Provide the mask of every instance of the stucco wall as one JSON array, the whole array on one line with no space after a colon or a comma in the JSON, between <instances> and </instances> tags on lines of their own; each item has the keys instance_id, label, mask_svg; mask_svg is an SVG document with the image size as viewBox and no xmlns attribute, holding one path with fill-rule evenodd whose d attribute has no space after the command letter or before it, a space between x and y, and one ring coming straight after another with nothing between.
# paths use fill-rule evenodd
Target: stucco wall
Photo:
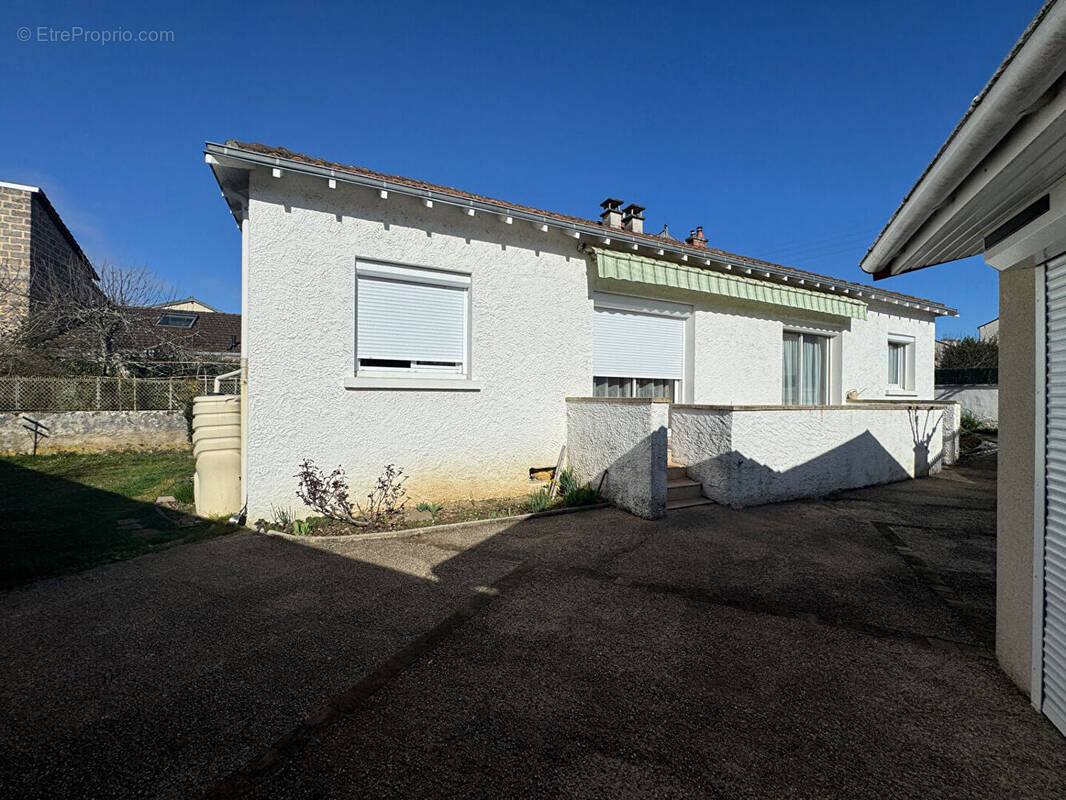
<instances>
[{"instance_id":1,"label":"stucco wall","mask_svg":"<svg viewBox=\"0 0 1066 800\"><path fill-rule=\"evenodd\" d=\"M738 508L794 498L818 496L837 490L894 481L940 471L943 447L943 409L939 407L897 407L757 408L708 409L676 405L672 412L672 446L676 457L684 462L695 479L702 481L706 496Z\"/></svg>"},{"instance_id":2,"label":"stucco wall","mask_svg":"<svg viewBox=\"0 0 1066 800\"><path fill-rule=\"evenodd\" d=\"M1034 517L1036 343L1034 323L1037 318L1036 300L1038 281L1043 281L1043 268L1009 270L999 273L1000 404L1011 411L999 419L999 438L997 500L997 572L996 651L999 662L1010 678L1028 694L1031 690Z\"/></svg>"},{"instance_id":3,"label":"stucco wall","mask_svg":"<svg viewBox=\"0 0 1066 800\"><path fill-rule=\"evenodd\" d=\"M669 407L668 403L634 399L572 398L567 401L566 413L567 429L567 466L579 480L600 488L603 495L616 505L642 517L654 519L664 516L667 488L667 427L669 423Z\"/></svg>"},{"instance_id":4,"label":"stucco wall","mask_svg":"<svg viewBox=\"0 0 1066 800\"><path fill-rule=\"evenodd\" d=\"M252 173L247 240L248 422L246 435L249 512L253 516L293 497L296 465L309 457L324 467L345 466L355 496L369 488L386 463L394 463L410 474L409 491L415 500L524 494L530 490L529 468L553 465L566 435L565 397L592 394L593 292L612 291L692 303L695 298L594 277L575 240L558 231L542 232L525 223L504 224L492 215L466 216L459 208L426 208L415 199L392 196L385 200L369 190L288 174L277 180L263 169ZM472 371L481 391L345 389L343 381L354 374L355 258L471 270ZM791 318L772 307L713 298L696 302L692 325L689 391L694 402L780 403L781 333L787 323L840 330L838 394L847 388L869 389L887 381L886 331L915 334L920 355L928 349L928 380L920 378L919 393L931 396L933 324L928 314L889 324L873 304L869 320L844 322L828 317ZM848 359L867 360L871 363L848 365ZM871 370L877 377L855 381Z\"/></svg>"},{"instance_id":5,"label":"stucco wall","mask_svg":"<svg viewBox=\"0 0 1066 800\"><path fill-rule=\"evenodd\" d=\"M82 411L80 412L36 413L28 415L48 428L48 438L40 438L38 445L38 454L60 452L102 452L128 450L162 450L188 447L187 423L181 411ZM0 453L32 453L32 434L23 428L24 421L18 413L2 413L0 417Z\"/></svg>"},{"instance_id":6,"label":"stucco wall","mask_svg":"<svg viewBox=\"0 0 1066 800\"><path fill-rule=\"evenodd\" d=\"M269 512L270 503L291 502L296 486L293 475L301 458L312 458L325 468L344 465L355 497L367 490L386 464L394 463L410 474L409 491L414 498L441 499L522 494L530 491L529 468L554 465L566 435L565 397L591 394L592 320L585 261L572 240L557 232L543 233L526 224L505 225L495 218L465 216L459 209L425 207L406 198L381 199L370 191L289 176L280 180L254 173L249 217L248 340L248 485L250 518ZM344 389L343 380L354 375L355 256L472 271L472 372L484 385L476 392Z\"/></svg>"},{"instance_id":7,"label":"stucco wall","mask_svg":"<svg viewBox=\"0 0 1066 800\"><path fill-rule=\"evenodd\" d=\"M939 385L935 387L936 399L959 401L963 409L971 412L983 421L993 425L998 424L999 394L999 387L994 385Z\"/></svg>"}]
</instances>

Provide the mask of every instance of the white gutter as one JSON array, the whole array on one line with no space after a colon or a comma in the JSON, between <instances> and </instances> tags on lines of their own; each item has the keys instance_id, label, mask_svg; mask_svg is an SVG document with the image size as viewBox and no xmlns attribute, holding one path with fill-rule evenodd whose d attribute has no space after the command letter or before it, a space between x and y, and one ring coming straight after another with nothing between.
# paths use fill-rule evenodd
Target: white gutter
<instances>
[{"instance_id":1,"label":"white gutter","mask_svg":"<svg viewBox=\"0 0 1066 800\"><path fill-rule=\"evenodd\" d=\"M668 253L690 264L701 260L707 267L716 262L725 264L727 270L740 269L740 273L762 278L776 278L786 283L841 293L850 297L874 300L916 309L943 316L957 316L957 310L934 302L913 300L877 291L869 287L824 276L754 262L722 252L702 253L699 249L668 241L633 235L625 230L572 220L565 220L487 200L460 196L438 190L412 186L385 178L368 176L271 155L267 155L222 144L207 142L205 152L207 163L213 166L227 166L219 159L231 159L254 165L322 178L331 181L351 184L390 194L412 197L440 205L466 209L511 220L526 221L543 229L556 228L576 239L586 236L608 244L623 244L635 251L640 247L656 251L659 256Z\"/></svg>"},{"instance_id":2,"label":"white gutter","mask_svg":"<svg viewBox=\"0 0 1066 800\"><path fill-rule=\"evenodd\" d=\"M956 127L932 162L910 191L860 263L861 269L872 274L891 268L891 262L927 220L946 202L962 182L999 143L1021 118L1035 109L1044 94L1066 69L1066 6L1052 0L1041 11Z\"/></svg>"},{"instance_id":3,"label":"white gutter","mask_svg":"<svg viewBox=\"0 0 1066 800\"><path fill-rule=\"evenodd\" d=\"M235 370L218 375L214 379L214 394L221 394L221 381L224 379L234 378L242 374L242 367Z\"/></svg>"}]
</instances>

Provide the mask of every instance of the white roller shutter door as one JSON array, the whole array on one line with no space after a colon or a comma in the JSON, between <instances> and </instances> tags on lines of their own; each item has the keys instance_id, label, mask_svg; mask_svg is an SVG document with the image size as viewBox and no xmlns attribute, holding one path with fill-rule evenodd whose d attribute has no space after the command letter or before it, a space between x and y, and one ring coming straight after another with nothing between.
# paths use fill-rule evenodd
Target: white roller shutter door
<instances>
[{"instance_id":1,"label":"white roller shutter door","mask_svg":"<svg viewBox=\"0 0 1066 800\"><path fill-rule=\"evenodd\" d=\"M1042 711L1066 735L1066 258L1048 263L1046 274L1046 444L1045 479L1046 492L1045 533L1043 545L1044 611L1042 634Z\"/></svg>"},{"instance_id":2,"label":"white roller shutter door","mask_svg":"<svg viewBox=\"0 0 1066 800\"><path fill-rule=\"evenodd\" d=\"M682 379L684 370L684 319L680 317L642 313L597 307L595 311L593 372L595 376L641 378Z\"/></svg>"}]
</instances>

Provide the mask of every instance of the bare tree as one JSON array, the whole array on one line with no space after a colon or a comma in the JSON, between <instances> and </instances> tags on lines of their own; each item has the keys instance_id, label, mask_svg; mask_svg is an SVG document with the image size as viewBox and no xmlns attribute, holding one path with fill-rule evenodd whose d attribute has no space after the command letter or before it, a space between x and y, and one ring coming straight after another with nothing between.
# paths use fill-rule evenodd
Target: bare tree
<instances>
[{"instance_id":1,"label":"bare tree","mask_svg":"<svg viewBox=\"0 0 1066 800\"><path fill-rule=\"evenodd\" d=\"M154 307L174 297L170 287L147 269L125 269L104 263L99 270L99 278L82 262L74 260L62 266L42 265L26 276L13 269L0 270L0 300L5 308L20 311L0 333L0 354L8 370L30 368L39 373L49 364L52 371L113 375L127 374L132 365L149 360L161 361L190 360L195 335L191 330L157 325L161 310Z\"/></svg>"}]
</instances>

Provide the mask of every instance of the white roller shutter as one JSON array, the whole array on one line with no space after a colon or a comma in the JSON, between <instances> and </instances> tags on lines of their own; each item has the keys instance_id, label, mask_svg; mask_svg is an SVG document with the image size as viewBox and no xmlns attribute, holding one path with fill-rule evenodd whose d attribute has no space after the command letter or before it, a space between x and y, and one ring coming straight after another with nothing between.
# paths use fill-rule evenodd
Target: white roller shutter
<instances>
[{"instance_id":1,"label":"white roller shutter","mask_svg":"<svg viewBox=\"0 0 1066 800\"><path fill-rule=\"evenodd\" d=\"M1046 274L1046 446L1045 479L1046 493L1044 553L1044 611L1042 635L1042 711L1066 735L1066 259L1048 263Z\"/></svg>"},{"instance_id":2,"label":"white roller shutter","mask_svg":"<svg viewBox=\"0 0 1066 800\"><path fill-rule=\"evenodd\" d=\"M465 363L467 302L469 278L464 276L454 277L420 270L393 268L365 268L360 266L357 273L357 358L458 363Z\"/></svg>"},{"instance_id":3,"label":"white roller shutter","mask_svg":"<svg viewBox=\"0 0 1066 800\"><path fill-rule=\"evenodd\" d=\"M641 313L597 307L595 311L593 372L595 376L641 378L682 379L684 370L684 319L679 317Z\"/></svg>"}]
</instances>

